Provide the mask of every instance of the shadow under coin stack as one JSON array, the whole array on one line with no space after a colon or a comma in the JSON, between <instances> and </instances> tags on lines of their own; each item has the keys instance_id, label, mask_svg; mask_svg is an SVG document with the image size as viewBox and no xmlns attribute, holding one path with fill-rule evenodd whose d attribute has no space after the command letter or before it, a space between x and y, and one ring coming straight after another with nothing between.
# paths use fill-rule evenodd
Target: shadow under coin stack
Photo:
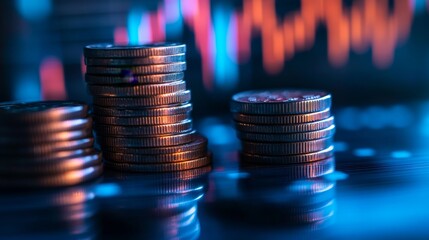
<instances>
[{"instance_id":1,"label":"shadow under coin stack","mask_svg":"<svg viewBox=\"0 0 429 240\"><path fill-rule=\"evenodd\" d=\"M242 154L241 159L245 161L260 164L300 164L319 161L333 156L333 137L335 132L334 117L330 115L331 99L330 94L321 91L299 90L267 90L265 91L251 91L239 93L232 97L231 108L235 122L238 137L242 142Z\"/></svg>"},{"instance_id":2,"label":"shadow under coin stack","mask_svg":"<svg viewBox=\"0 0 429 240\"><path fill-rule=\"evenodd\" d=\"M190 90L186 90L186 84L184 80L186 46L182 44L174 44L165 43L134 46L120 46L108 44L101 44L89 45L84 48L85 61L87 65L86 80L89 91L93 97L93 114L97 139L102 149L105 165L111 168L124 171L147 172L162 172L184 170L205 166L211 164L211 158L207 152L207 139L193 131L190 113L192 109Z\"/></svg>"},{"instance_id":3,"label":"shadow under coin stack","mask_svg":"<svg viewBox=\"0 0 429 240\"><path fill-rule=\"evenodd\" d=\"M52 101L50 102L10 103L0 104L0 187L13 188L44 187L59 187L73 185L94 179L102 174L102 163L101 154L93 148L92 125L92 120L88 115L88 107L84 103Z\"/></svg>"}]
</instances>

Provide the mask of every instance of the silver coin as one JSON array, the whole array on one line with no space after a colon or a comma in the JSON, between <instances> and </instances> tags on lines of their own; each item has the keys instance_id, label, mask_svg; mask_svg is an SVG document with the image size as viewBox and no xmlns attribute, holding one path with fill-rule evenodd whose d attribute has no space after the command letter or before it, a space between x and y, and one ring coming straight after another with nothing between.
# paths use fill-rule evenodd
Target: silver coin
<instances>
[{"instance_id":1,"label":"silver coin","mask_svg":"<svg viewBox=\"0 0 429 240\"><path fill-rule=\"evenodd\" d=\"M170 124L179 123L184 121L190 119L190 114L180 114L178 115L171 115L151 117L116 117L98 116L94 116L94 120L96 124L107 125L134 126L149 125L157 125Z\"/></svg>"},{"instance_id":2,"label":"silver coin","mask_svg":"<svg viewBox=\"0 0 429 240\"><path fill-rule=\"evenodd\" d=\"M93 166L82 169L64 172L65 173L55 174L43 175L31 177L13 176L1 176L0 187L13 188L23 188L46 187L59 187L70 186L78 184L95 179L101 175L103 168L102 165Z\"/></svg>"},{"instance_id":3,"label":"silver coin","mask_svg":"<svg viewBox=\"0 0 429 240\"><path fill-rule=\"evenodd\" d=\"M115 108L108 108L95 105L93 107L93 111L95 115L100 116L123 117L148 117L165 116L172 115L189 114L192 110L192 103L186 103L184 104L177 104L169 105L154 107L150 107L137 109Z\"/></svg>"},{"instance_id":4,"label":"silver coin","mask_svg":"<svg viewBox=\"0 0 429 240\"><path fill-rule=\"evenodd\" d=\"M92 126L92 118L83 118L77 119L56 121L41 123L40 124L22 125L17 126L10 124L4 125L0 125L0 136L4 136L8 137L12 135L16 135L23 134L21 135L30 134L46 134L56 132L60 132L77 130L84 129L90 129Z\"/></svg>"},{"instance_id":5,"label":"silver coin","mask_svg":"<svg viewBox=\"0 0 429 240\"><path fill-rule=\"evenodd\" d=\"M235 121L244 123L269 125L274 124L288 124L286 125L295 124L306 123L310 122L319 121L330 117L330 108L325 109L325 110L318 112L303 114L281 115L249 115L238 113L233 113L233 117Z\"/></svg>"},{"instance_id":6,"label":"silver coin","mask_svg":"<svg viewBox=\"0 0 429 240\"><path fill-rule=\"evenodd\" d=\"M191 99L191 94L189 90L185 90L187 91L182 91L174 93L164 94L148 97L137 97L131 98L119 97L115 98L105 97L97 97L93 99L94 104L101 106L110 107L129 108L127 109L147 107L160 106L172 104L188 103Z\"/></svg>"},{"instance_id":7,"label":"silver coin","mask_svg":"<svg viewBox=\"0 0 429 240\"><path fill-rule=\"evenodd\" d=\"M194 140L188 143L178 145L174 146L158 147L150 147L126 148L122 147L122 148L117 147L113 148L106 148L104 152L116 152L125 154L148 155L171 154L190 151L197 151L202 149L207 150L207 138L199 134L195 134Z\"/></svg>"},{"instance_id":8,"label":"silver coin","mask_svg":"<svg viewBox=\"0 0 429 240\"><path fill-rule=\"evenodd\" d=\"M0 136L0 145L9 145L13 146L22 145L30 145L32 144L43 143L61 141L67 141L80 139L85 138L92 137L92 128L87 128L85 129L73 130L69 131L65 131L55 132L47 134L27 134L23 137L22 135L18 134L12 134L7 137L3 136Z\"/></svg>"},{"instance_id":9,"label":"silver coin","mask_svg":"<svg viewBox=\"0 0 429 240\"><path fill-rule=\"evenodd\" d=\"M94 142L94 138L86 138L84 139L75 140L67 141L61 141L49 143L44 143L25 146L12 147L8 146L4 146L0 145L0 152L5 156L12 156L16 157L28 155L38 155L38 156L46 154L51 154L52 152L71 151L92 147Z\"/></svg>"},{"instance_id":10,"label":"silver coin","mask_svg":"<svg viewBox=\"0 0 429 240\"><path fill-rule=\"evenodd\" d=\"M26 174L30 175L41 174L52 174L81 169L92 166L102 164L102 160L101 153L93 150L80 156L67 158L62 158L56 159L57 161L53 162L49 162L42 164L39 162L32 161L32 159L27 159L27 162L17 161L0 161L0 175L13 175Z\"/></svg>"},{"instance_id":11,"label":"silver coin","mask_svg":"<svg viewBox=\"0 0 429 240\"><path fill-rule=\"evenodd\" d=\"M103 137L104 136L117 136L141 137L155 135L163 135L180 134L192 131L192 120L186 120L181 122L170 124L155 125L133 126L104 125L98 124L94 126L97 136Z\"/></svg>"},{"instance_id":12,"label":"silver coin","mask_svg":"<svg viewBox=\"0 0 429 240\"><path fill-rule=\"evenodd\" d=\"M159 56L136 57L134 58L85 58L86 65L91 66L128 66L143 65L164 64L178 62L182 62L186 61L186 57L184 53L180 54Z\"/></svg>"},{"instance_id":13,"label":"silver coin","mask_svg":"<svg viewBox=\"0 0 429 240\"><path fill-rule=\"evenodd\" d=\"M104 156L103 154L104 159L110 162L125 163L143 164L152 163L164 163L179 162L186 161L202 157L207 155L207 149L198 149L195 151L188 151L168 154L156 155L141 155L121 153L105 152Z\"/></svg>"},{"instance_id":14,"label":"silver coin","mask_svg":"<svg viewBox=\"0 0 429 240\"><path fill-rule=\"evenodd\" d=\"M170 146L179 145L191 142L195 139L195 131L190 131L192 132L178 134L174 135L165 135L153 137L133 137L135 138L127 137L129 138L121 137L110 137L104 136L97 139L100 143L102 147L102 149L106 147L119 147L119 148L123 147L127 148L128 147L134 148L157 147Z\"/></svg>"},{"instance_id":15,"label":"silver coin","mask_svg":"<svg viewBox=\"0 0 429 240\"><path fill-rule=\"evenodd\" d=\"M258 164L298 164L310 162L313 162L332 157L334 154L334 145L320 151L305 154L289 155L272 156L268 155L254 155L246 153L241 153L241 158L243 161L250 162Z\"/></svg>"},{"instance_id":16,"label":"silver coin","mask_svg":"<svg viewBox=\"0 0 429 240\"><path fill-rule=\"evenodd\" d=\"M237 137L242 140L256 142L293 142L306 141L324 138L331 137L335 134L335 125L331 125L330 127L324 129L306 132L293 133L287 134L282 134L268 133L270 134L259 133L237 132Z\"/></svg>"},{"instance_id":17,"label":"silver coin","mask_svg":"<svg viewBox=\"0 0 429 240\"><path fill-rule=\"evenodd\" d=\"M123 76L107 75L97 75L85 74L85 80L88 84L105 85L131 84L149 84L164 83L183 80L184 78L184 72L179 72L163 74L138 75L130 73L127 75L125 71Z\"/></svg>"},{"instance_id":18,"label":"silver coin","mask_svg":"<svg viewBox=\"0 0 429 240\"><path fill-rule=\"evenodd\" d=\"M169 163L155 164L138 164L124 163L120 163L105 161L105 165L114 169L125 171L140 172L161 172L180 171L198 168L209 165L211 162L211 155L206 156L195 159L186 161Z\"/></svg>"},{"instance_id":19,"label":"silver coin","mask_svg":"<svg viewBox=\"0 0 429 240\"><path fill-rule=\"evenodd\" d=\"M327 148L333 144L333 138L326 138L320 139L315 140L298 142L278 143L262 143L254 142L242 141L242 148L243 152L250 154L261 155L286 155L303 154L320 151Z\"/></svg>"},{"instance_id":20,"label":"silver coin","mask_svg":"<svg viewBox=\"0 0 429 240\"><path fill-rule=\"evenodd\" d=\"M118 75L125 76L141 74L161 74L166 73L181 72L186 70L186 62L178 62L174 63L165 64L151 65L133 66L123 67L111 67L89 66L85 69L87 74L102 75Z\"/></svg>"},{"instance_id":21,"label":"silver coin","mask_svg":"<svg viewBox=\"0 0 429 240\"><path fill-rule=\"evenodd\" d=\"M84 48L84 56L87 58L131 58L138 57L157 56L168 55L181 54L186 52L186 44L168 43L161 43L138 45L129 45L123 46L106 43L104 44L95 44L89 45Z\"/></svg>"},{"instance_id":22,"label":"silver coin","mask_svg":"<svg viewBox=\"0 0 429 240\"><path fill-rule=\"evenodd\" d=\"M233 95L231 103L231 112L250 114L275 115L290 114L299 114L323 111L331 106L331 95L323 91L301 90L295 90L282 89L278 90L267 90L243 92Z\"/></svg>"},{"instance_id":23,"label":"silver coin","mask_svg":"<svg viewBox=\"0 0 429 240\"><path fill-rule=\"evenodd\" d=\"M0 104L0 123L12 123L16 124L23 123L34 123L49 122L61 120L67 120L79 118L85 118L88 113L88 107L85 103L68 101L41 101L39 102L33 102L11 103L4 103Z\"/></svg>"},{"instance_id":24,"label":"silver coin","mask_svg":"<svg viewBox=\"0 0 429 240\"><path fill-rule=\"evenodd\" d=\"M150 96L177 92L186 90L186 85L185 81L176 81L174 82L158 84L141 85L129 86L116 86L94 85L89 85L88 89L91 95L95 96L114 97L122 97L145 96Z\"/></svg>"},{"instance_id":25,"label":"silver coin","mask_svg":"<svg viewBox=\"0 0 429 240\"><path fill-rule=\"evenodd\" d=\"M242 132L263 133L271 133L275 134L286 133L300 133L304 132L317 131L322 129L326 129L334 124L334 116L326 119L314 122L300 124L288 125L257 125L244 123L236 122L236 129Z\"/></svg>"}]
</instances>

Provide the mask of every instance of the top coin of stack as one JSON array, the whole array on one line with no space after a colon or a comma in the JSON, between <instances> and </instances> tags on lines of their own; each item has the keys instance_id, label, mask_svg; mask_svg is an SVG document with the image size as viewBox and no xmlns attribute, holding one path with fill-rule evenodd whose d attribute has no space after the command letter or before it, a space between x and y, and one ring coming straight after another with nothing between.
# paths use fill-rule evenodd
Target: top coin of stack
<instances>
[{"instance_id":1,"label":"top coin of stack","mask_svg":"<svg viewBox=\"0 0 429 240\"><path fill-rule=\"evenodd\" d=\"M0 104L0 186L17 188L24 187L56 187L72 185L93 179L102 173L102 161L100 153L93 149L92 120L88 115L88 105L76 102L49 101L49 102L11 103Z\"/></svg>"},{"instance_id":2,"label":"top coin of stack","mask_svg":"<svg viewBox=\"0 0 429 240\"><path fill-rule=\"evenodd\" d=\"M87 65L86 79L89 91L93 97L93 111L97 140L101 145L106 166L125 171L158 172L192 169L210 164L210 158L207 153L207 140L193 131L190 115L192 109L190 91L186 89L186 84L184 80L186 45L163 43L133 46L121 46L109 44L101 44L89 45L84 48L85 61Z\"/></svg>"},{"instance_id":3,"label":"top coin of stack","mask_svg":"<svg viewBox=\"0 0 429 240\"><path fill-rule=\"evenodd\" d=\"M322 91L298 90L267 90L265 91L251 91L239 93L232 97L231 108L235 122L238 138L242 139L242 158L247 161L256 163L269 164L307 163L329 158L333 156L333 136L335 132L334 118L330 115L331 99L331 95Z\"/></svg>"}]
</instances>

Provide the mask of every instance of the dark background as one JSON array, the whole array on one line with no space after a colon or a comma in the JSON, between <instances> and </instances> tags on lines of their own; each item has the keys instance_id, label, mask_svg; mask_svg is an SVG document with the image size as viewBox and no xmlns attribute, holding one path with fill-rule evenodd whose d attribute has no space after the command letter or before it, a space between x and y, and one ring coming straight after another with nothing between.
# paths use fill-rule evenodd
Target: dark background
<instances>
[{"instance_id":1,"label":"dark background","mask_svg":"<svg viewBox=\"0 0 429 240\"><path fill-rule=\"evenodd\" d=\"M70 99L90 101L82 76L82 49L86 44L115 41L115 30L118 35L116 41L124 43L124 35L130 43L142 43L152 41L174 41L186 43L188 47L186 79L193 96L194 113L197 117L228 112L228 100L233 93L243 90L265 88L313 88L332 91L335 105L380 104L427 98L429 70L429 33L427 29L429 17L429 4L426 0L368 1L359 0L353 1L261 1L263 20L259 24L252 22L256 17L245 6L257 6L258 1L249 0L225 1L182 1L178 0L162 1L109 1L79 0L75 1L55 0L18 0L0 2L1 15L0 40L1 62L0 101L55 99ZM269 43L284 61L270 59L283 66L277 67L270 63L263 64L263 52L269 52L263 43L273 40L276 31L271 26L276 26L278 32L286 21L298 33L292 36L295 53L291 56ZM245 42L249 42L248 57L240 63L228 52ZM355 12L363 19L361 28L355 26L354 17ZM244 26L250 22L254 27L251 35L245 35ZM303 41L296 36L303 27L306 36L315 35ZM338 51L346 57L330 57L330 51ZM305 20L318 18L313 29ZM362 37L361 47L356 47L355 36ZM339 34L341 41L333 40L330 34ZM383 58L381 62L374 57L378 53ZM305 25L300 29L299 21L304 19ZM245 23L239 19L247 19Z\"/></svg>"}]
</instances>

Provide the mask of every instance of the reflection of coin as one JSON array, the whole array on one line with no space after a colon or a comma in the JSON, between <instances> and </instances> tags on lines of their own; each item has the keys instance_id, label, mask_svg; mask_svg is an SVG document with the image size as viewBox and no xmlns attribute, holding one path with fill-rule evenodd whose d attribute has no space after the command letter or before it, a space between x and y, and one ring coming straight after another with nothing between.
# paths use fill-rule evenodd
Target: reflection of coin
<instances>
[{"instance_id":1,"label":"reflection of coin","mask_svg":"<svg viewBox=\"0 0 429 240\"><path fill-rule=\"evenodd\" d=\"M281 114L301 114L322 111L331 107L331 98L330 94L321 91L301 90L267 90L263 91L251 91L239 93L232 97L231 106L231 111L247 114L280 115Z\"/></svg>"},{"instance_id":2,"label":"reflection of coin","mask_svg":"<svg viewBox=\"0 0 429 240\"><path fill-rule=\"evenodd\" d=\"M254 155L246 153L241 153L241 159L245 161L260 164L292 164L301 163L312 162L328 158L334 156L334 148L335 147L331 146L327 148L320 151L305 154L289 155L272 156L266 155Z\"/></svg>"}]
</instances>

